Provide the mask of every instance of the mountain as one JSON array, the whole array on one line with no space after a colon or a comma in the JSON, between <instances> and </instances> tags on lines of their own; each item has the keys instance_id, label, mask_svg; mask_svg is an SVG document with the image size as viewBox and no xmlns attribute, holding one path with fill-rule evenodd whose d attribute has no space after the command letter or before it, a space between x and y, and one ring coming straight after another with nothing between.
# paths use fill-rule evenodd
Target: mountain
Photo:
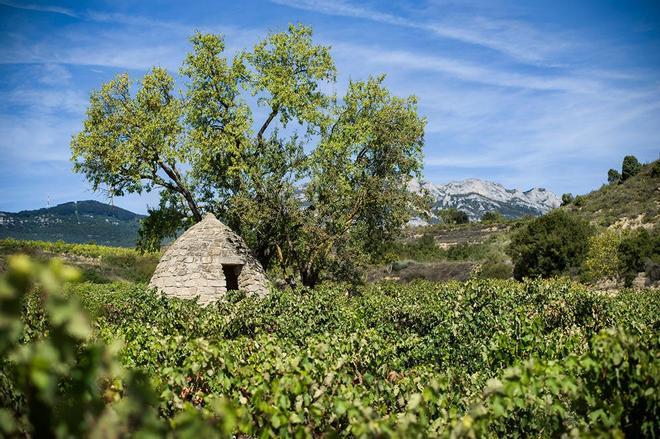
<instances>
[{"instance_id":1,"label":"mountain","mask_svg":"<svg viewBox=\"0 0 660 439\"><path fill-rule=\"evenodd\" d=\"M440 185L427 182L412 181L408 187L413 191L427 190L433 200L432 218L430 222L437 222L437 211L448 208L456 208L467 213L471 220L478 220L485 212L496 211L508 218L516 218L528 215L535 216L541 215L552 209L560 206L561 202L560 198L552 192L543 188L535 188L525 191L517 189L508 189L498 183L472 178Z\"/></svg>"},{"instance_id":2,"label":"mountain","mask_svg":"<svg viewBox=\"0 0 660 439\"><path fill-rule=\"evenodd\" d=\"M0 212L0 238L11 238L31 240L55 241L60 240L73 243L87 243L92 242L103 245L131 247L135 245L140 222L143 216L124 209L96 201L88 200L61 204L53 207L34 210L27 210L16 213L6 212Z\"/></svg>"}]
</instances>

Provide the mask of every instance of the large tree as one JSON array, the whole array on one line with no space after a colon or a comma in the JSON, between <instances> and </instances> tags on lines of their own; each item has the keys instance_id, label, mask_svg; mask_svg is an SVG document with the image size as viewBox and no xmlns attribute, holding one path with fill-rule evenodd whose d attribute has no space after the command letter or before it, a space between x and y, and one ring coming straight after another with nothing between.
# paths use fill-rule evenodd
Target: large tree
<instances>
[{"instance_id":1,"label":"large tree","mask_svg":"<svg viewBox=\"0 0 660 439\"><path fill-rule=\"evenodd\" d=\"M230 59L224 53L224 40L218 35L196 34L180 71L185 93L175 94L175 80L166 70L155 68L134 88L127 75L120 75L92 94L83 130L71 140L75 170L84 173L94 188L106 190L115 195L160 189L161 202L143 223L139 241L144 248L156 248L164 236L173 234L179 227L199 221L204 211L215 212L246 239L264 266L278 266L292 284L298 278L306 285L315 285L324 274L345 279L357 275L355 268L381 250L383 244L408 220L413 212L423 210L425 199L406 190L409 180L421 174L424 119L418 116L415 97L398 98L385 89L383 76L350 82L343 98L330 93L337 73L328 47L313 44L311 28L291 25L287 32L270 34L250 51L239 52Z\"/></svg>"}]
</instances>

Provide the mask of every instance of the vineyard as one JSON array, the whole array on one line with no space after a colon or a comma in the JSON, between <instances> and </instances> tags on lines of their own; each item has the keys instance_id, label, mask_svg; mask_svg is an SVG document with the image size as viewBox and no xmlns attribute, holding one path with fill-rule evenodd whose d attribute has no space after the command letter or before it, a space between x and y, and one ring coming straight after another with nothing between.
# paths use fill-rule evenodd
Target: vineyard
<instances>
[{"instance_id":1,"label":"vineyard","mask_svg":"<svg viewBox=\"0 0 660 439\"><path fill-rule=\"evenodd\" d=\"M658 437L660 291L649 289L606 295L565 280L515 282L490 280L438 283L420 281L406 285L382 283L357 288L331 284L293 291L274 291L262 300L234 293L213 306L201 307L193 302L160 297L140 283L70 283L79 274L53 261L47 268L22 257L11 259L0 286L0 400L0 427L5 435L114 437L141 434L170 435L174 437L336 437L446 437L515 436L554 437L562 435Z\"/></svg>"}]
</instances>

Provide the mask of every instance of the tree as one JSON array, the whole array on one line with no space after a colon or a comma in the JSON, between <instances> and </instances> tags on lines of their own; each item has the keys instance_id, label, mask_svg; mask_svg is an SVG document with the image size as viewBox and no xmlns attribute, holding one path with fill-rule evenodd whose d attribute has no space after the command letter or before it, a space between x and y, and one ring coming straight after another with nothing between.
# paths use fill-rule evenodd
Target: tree
<instances>
[{"instance_id":1,"label":"tree","mask_svg":"<svg viewBox=\"0 0 660 439\"><path fill-rule=\"evenodd\" d=\"M180 170L180 164L191 161L191 151L182 140L183 130L182 122L183 110L182 101L173 95L174 80L165 70L157 67L143 78L140 89L133 98L130 93L131 82L127 74L120 75L92 94L83 130L74 137L71 144L75 171L84 173L95 191L106 185L108 193L120 197L126 193L141 193L158 187L180 195L186 202L194 221L201 221L201 213L190 182Z\"/></svg>"},{"instance_id":2,"label":"tree","mask_svg":"<svg viewBox=\"0 0 660 439\"><path fill-rule=\"evenodd\" d=\"M589 239L593 232L591 226L585 221L563 210L554 210L547 214L533 220L513 235L508 251L514 263L514 278L519 279L526 277L549 277L568 273L573 269L581 266L586 256L589 244Z\"/></svg>"},{"instance_id":3,"label":"tree","mask_svg":"<svg viewBox=\"0 0 660 439\"><path fill-rule=\"evenodd\" d=\"M570 205L574 200L574 198L572 194L570 193L564 193L562 196L562 198L561 205L564 206Z\"/></svg>"},{"instance_id":4,"label":"tree","mask_svg":"<svg viewBox=\"0 0 660 439\"><path fill-rule=\"evenodd\" d=\"M219 35L197 34L191 38L192 48L181 68L185 94L174 94L174 79L163 69L155 68L145 76L132 97L129 77L122 74L93 94L83 129L71 142L76 171L83 172L95 189L107 188L114 195L161 190L161 206L150 210L140 232L140 244L147 249L157 247L164 236L171 236L177 229L200 220L203 211L212 211L246 239L264 266L278 266L292 285L298 277L304 285L315 285L324 274L331 278L356 279L361 265L374 257L412 215L427 208L427 199L406 189L411 178L420 177L425 120L418 115L415 97L395 97L385 88L383 76L350 82L342 99L324 92L335 81L336 69L328 47L313 44L311 28L290 25L287 32L272 33L250 51L239 52L229 61L224 55L224 41ZM256 107L250 107L246 95L255 95ZM254 114L263 114L263 121L254 122Z\"/></svg>"},{"instance_id":5,"label":"tree","mask_svg":"<svg viewBox=\"0 0 660 439\"><path fill-rule=\"evenodd\" d=\"M440 210L439 215L443 222L447 224L465 224L469 222L469 218L466 212L459 210L455 208L449 208Z\"/></svg>"},{"instance_id":6,"label":"tree","mask_svg":"<svg viewBox=\"0 0 660 439\"><path fill-rule=\"evenodd\" d=\"M617 171L614 169L610 169L608 172L608 183L611 184L616 184L620 182L621 180L621 174Z\"/></svg>"},{"instance_id":7,"label":"tree","mask_svg":"<svg viewBox=\"0 0 660 439\"><path fill-rule=\"evenodd\" d=\"M485 213L484 213L481 218L481 222L496 223L500 223L505 221L505 219L503 215L499 212L495 211L490 211Z\"/></svg>"},{"instance_id":8,"label":"tree","mask_svg":"<svg viewBox=\"0 0 660 439\"><path fill-rule=\"evenodd\" d=\"M638 174L641 169L641 165L635 156L629 155L624 157L622 165L621 180L625 181L629 178L634 176Z\"/></svg>"}]
</instances>

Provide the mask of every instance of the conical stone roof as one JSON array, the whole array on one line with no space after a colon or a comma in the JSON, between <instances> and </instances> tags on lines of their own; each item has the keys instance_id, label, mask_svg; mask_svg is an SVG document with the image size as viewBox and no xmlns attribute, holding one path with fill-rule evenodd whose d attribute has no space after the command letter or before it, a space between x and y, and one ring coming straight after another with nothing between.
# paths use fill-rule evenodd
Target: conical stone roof
<instances>
[{"instance_id":1,"label":"conical stone roof","mask_svg":"<svg viewBox=\"0 0 660 439\"><path fill-rule=\"evenodd\" d=\"M166 251L160 261L150 281L150 286L155 288L165 295L186 298L199 297L199 303L206 304L216 301L225 295L228 289L239 289L251 294L264 295L268 293L268 281L262 266L253 256L242 238L221 222L212 214L206 214L202 221L194 225L181 235Z\"/></svg>"}]
</instances>

